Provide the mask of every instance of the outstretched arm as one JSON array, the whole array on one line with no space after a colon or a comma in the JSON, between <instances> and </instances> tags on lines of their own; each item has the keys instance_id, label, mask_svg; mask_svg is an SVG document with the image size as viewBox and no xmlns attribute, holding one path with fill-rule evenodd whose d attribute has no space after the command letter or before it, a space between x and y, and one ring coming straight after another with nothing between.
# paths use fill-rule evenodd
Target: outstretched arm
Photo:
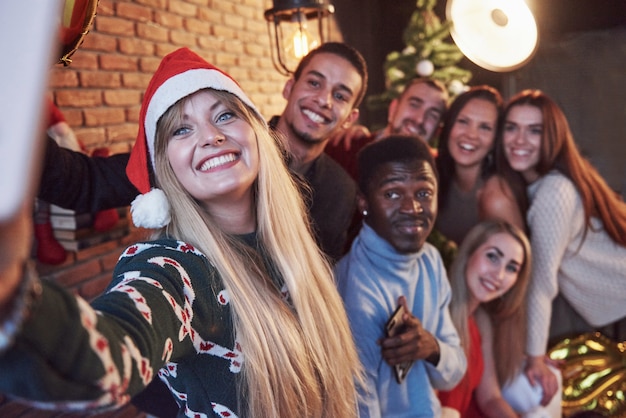
<instances>
[{"instance_id":1,"label":"outstretched arm","mask_svg":"<svg viewBox=\"0 0 626 418\"><path fill-rule=\"evenodd\" d=\"M108 157L90 157L82 153L69 150L61 147L49 137L46 144L38 198L62 207L75 210L80 213L89 212L97 212L105 209L128 206L139 193L126 176L125 170L129 157L128 153L118 154Z\"/></svg>"}]
</instances>

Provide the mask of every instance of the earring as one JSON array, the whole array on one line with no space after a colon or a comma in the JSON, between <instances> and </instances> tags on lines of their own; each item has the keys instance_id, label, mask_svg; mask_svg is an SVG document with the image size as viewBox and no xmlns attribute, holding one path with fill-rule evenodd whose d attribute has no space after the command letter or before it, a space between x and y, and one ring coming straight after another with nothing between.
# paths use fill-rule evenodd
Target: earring
<instances>
[{"instance_id":1,"label":"earring","mask_svg":"<svg viewBox=\"0 0 626 418\"><path fill-rule=\"evenodd\" d=\"M367 216L368 215L368 211L367 210L363 210L362 213L363 216Z\"/></svg>"}]
</instances>

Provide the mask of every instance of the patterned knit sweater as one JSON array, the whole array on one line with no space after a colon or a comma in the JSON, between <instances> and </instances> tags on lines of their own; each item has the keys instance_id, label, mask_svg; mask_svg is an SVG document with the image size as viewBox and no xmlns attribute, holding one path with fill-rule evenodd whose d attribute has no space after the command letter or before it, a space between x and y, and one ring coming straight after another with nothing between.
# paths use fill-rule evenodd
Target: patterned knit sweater
<instances>
[{"instance_id":1,"label":"patterned knit sweater","mask_svg":"<svg viewBox=\"0 0 626 418\"><path fill-rule=\"evenodd\" d=\"M626 316L626 248L618 245L605 232L599 219L592 219L592 225L583 241L585 222L582 201L573 183L558 171L552 171L529 186L527 191L531 205L527 215L533 253L532 276L529 291L529 330L527 348L528 355L536 356L545 354L547 348L552 301L559 291L587 322L595 326L602 326Z\"/></svg>"},{"instance_id":2,"label":"patterned knit sweater","mask_svg":"<svg viewBox=\"0 0 626 418\"><path fill-rule=\"evenodd\" d=\"M110 409L127 402L150 382L156 372L165 381L180 406L179 416L208 417L237 417L240 413L240 398L245 396L238 387L243 358L241 347L234 338L229 296L217 271L204 256L190 245L169 239L134 244L123 253L116 267L114 278L107 291L90 305L51 283L45 281L42 298L11 349L0 356L0 392L38 401L36 407L82 410L93 408L97 410ZM245 236L243 240L254 246L254 237ZM277 288L282 289L282 281L274 279Z\"/></svg>"}]
</instances>

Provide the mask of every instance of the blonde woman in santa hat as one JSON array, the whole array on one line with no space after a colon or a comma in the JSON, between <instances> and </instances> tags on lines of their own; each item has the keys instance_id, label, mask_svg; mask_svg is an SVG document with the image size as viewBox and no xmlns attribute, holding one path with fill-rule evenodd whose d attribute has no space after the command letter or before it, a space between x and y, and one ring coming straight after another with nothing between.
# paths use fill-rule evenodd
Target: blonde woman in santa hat
<instances>
[{"instance_id":1,"label":"blonde woman in santa hat","mask_svg":"<svg viewBox=\"0 0 626 418\"><path fill-rule=\"evenodd\" d=\"M40 282L25 262L29 224L1 224L0 263L0 390L42 407L76 410L112 408L126 403L159 373L180 405L179 416L262 417L356 417L355 382L361 374L348 323L328 265L311 237L301 197L281 158L280 141L271 135L262 117L235 81L186 48L166 56L148 86L141 109L139 134L127 168L128 177L142 194L133 202L132 215L136 225L155 229L153 240L132 245L121 255L109 289L90 304L51 283Z\"/></svg>"}]
</instances>

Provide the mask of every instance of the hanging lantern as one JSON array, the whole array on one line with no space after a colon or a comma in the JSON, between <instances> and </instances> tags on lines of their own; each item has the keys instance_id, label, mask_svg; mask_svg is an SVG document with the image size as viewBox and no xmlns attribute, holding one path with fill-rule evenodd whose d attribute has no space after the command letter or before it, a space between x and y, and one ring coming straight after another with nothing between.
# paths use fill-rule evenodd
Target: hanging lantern
<instances>
[{"instance_id":1,"label":"hanging lantern","mask_svg":"<svg viewBox=\"0 0 626 418\"><path fill-rule=\"evenodd\" d=\"M334 11L334 7L325 0L273 0L273 8L265 11L264 16L268 23L268 31L270 38L273 65L282 75L291 75L301 59L312 49L327 41L330 36L330 16Z\"/></svg>"}]
</instances>

